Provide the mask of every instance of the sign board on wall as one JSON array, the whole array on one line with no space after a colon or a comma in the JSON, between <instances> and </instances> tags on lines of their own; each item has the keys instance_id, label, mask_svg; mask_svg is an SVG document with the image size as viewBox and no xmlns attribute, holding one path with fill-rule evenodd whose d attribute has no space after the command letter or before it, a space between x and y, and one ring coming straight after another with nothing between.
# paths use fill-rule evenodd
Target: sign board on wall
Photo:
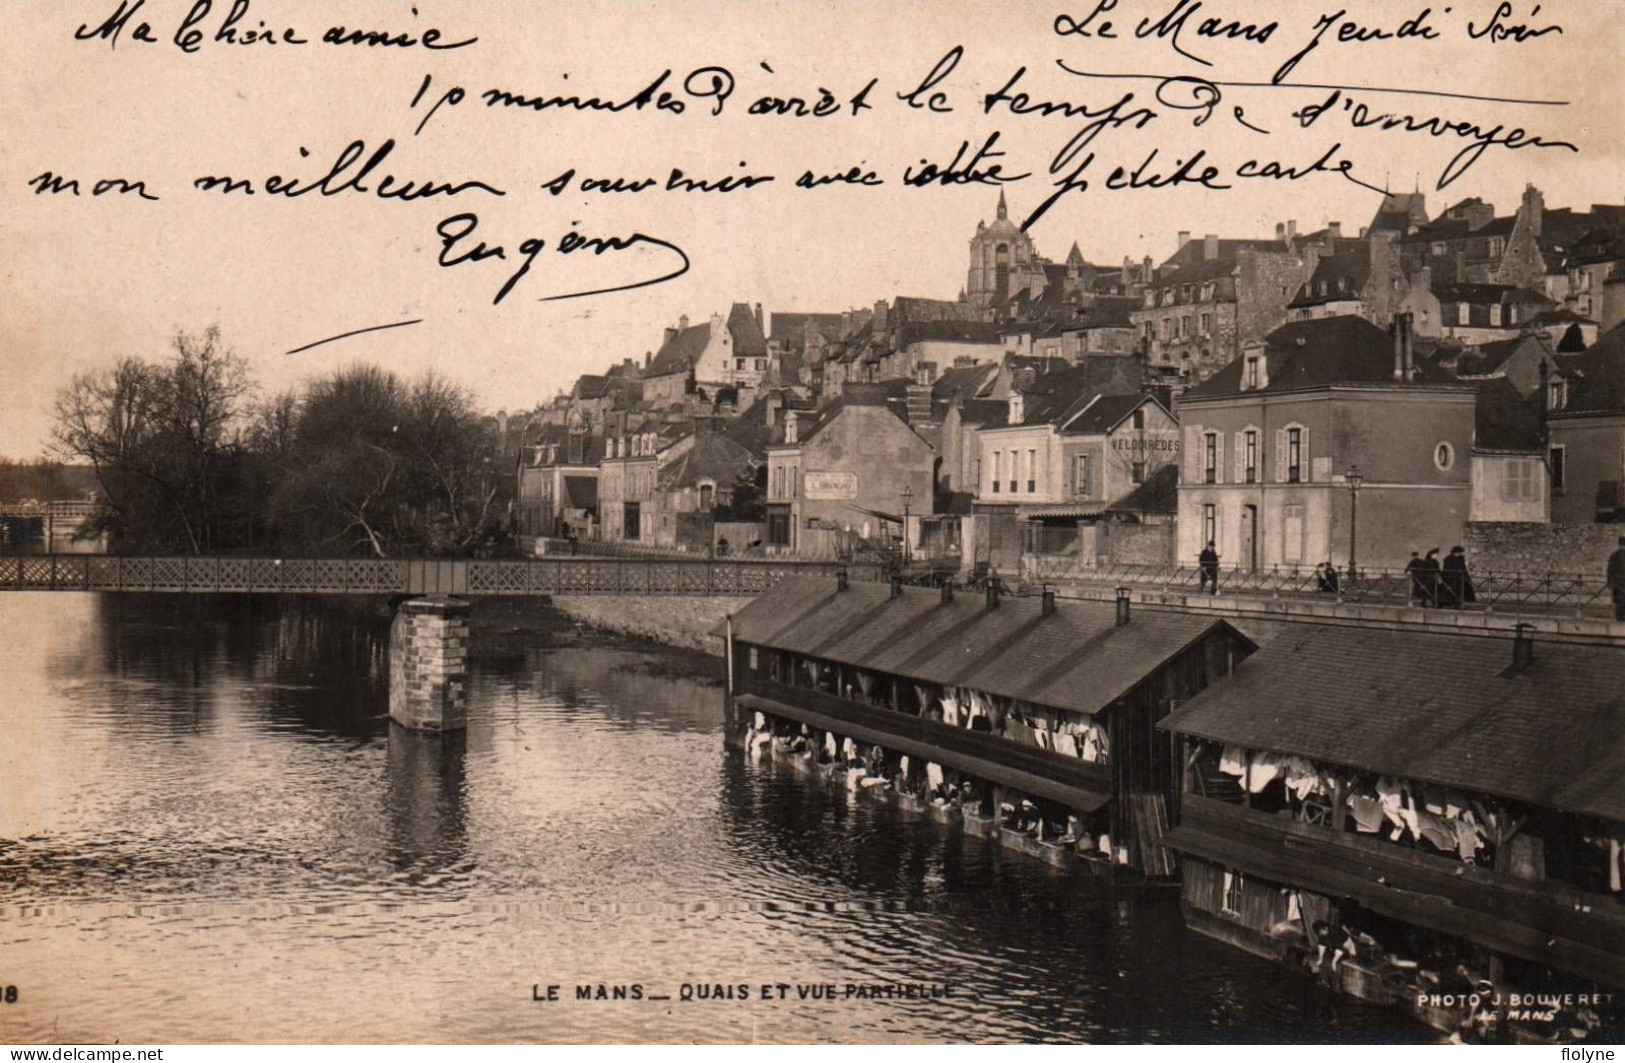
<instances>
[{"instance_id":1,"label":"sign board on wall","mask_svg":"<svg viewBox=\"0 0 1625 1063\"><path fill-rule=\"evenodd\" d=\"M809 472L804 477L803 492L805 498L811 500L854 500L857 496L857 474L850 472Z\"/></svg>"}]
</instances>

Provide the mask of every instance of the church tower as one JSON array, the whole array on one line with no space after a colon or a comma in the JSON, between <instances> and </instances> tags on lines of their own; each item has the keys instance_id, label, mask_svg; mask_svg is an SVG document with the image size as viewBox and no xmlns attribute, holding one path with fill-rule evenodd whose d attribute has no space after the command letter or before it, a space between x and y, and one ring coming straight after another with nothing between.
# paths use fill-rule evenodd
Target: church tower
<instances>
[{"instance_id":1,"label":"church tower","mask_svg":"<svg viewBox=\"0 0 1625 1063\"><path fill-rule=\"evenodd\" d=\"M985 308L1005 301L1013 294L1028 288L1036 280L1040 291L1043 285L1043 259L1038 255L1032 240L1009 219L1006 198L1001 188L995 219L992 223L978 222L976 234L970 242L970 258L966 297L971 304Z\"/></svg>"}]
</instances>

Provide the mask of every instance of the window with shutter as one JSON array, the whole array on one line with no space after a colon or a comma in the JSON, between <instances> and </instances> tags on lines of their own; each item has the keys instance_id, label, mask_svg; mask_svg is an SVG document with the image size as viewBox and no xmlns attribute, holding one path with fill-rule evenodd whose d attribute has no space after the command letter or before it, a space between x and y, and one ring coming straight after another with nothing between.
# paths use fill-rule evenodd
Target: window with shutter
<instances>
[{"instance_id":1,"label":"window with shutter","mask_svg":"<svg viewBox=\"0 0 1625 1063\"><path fill-rule=\"evenodd\" d=\"M1185 427L1182 457L1184 469L1184 482L1193 484L1202 481L1200 442L1202 438L1202 427L1199 423Z\"/></svg>"}]
</instances>

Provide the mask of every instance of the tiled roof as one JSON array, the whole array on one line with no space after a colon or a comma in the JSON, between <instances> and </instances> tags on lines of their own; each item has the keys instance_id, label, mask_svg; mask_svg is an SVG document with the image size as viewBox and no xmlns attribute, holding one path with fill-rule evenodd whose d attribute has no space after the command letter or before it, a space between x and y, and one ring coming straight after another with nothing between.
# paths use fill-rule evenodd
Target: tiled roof
<instances>
[{"instance_id":1,"label":"tiled roof","mask_svg":"<svg viewBox=\"0 0 1625 1063\"><path fill-rule=\"evenodd\" d=\"M982 594L962 593L945 605L938 591L907 587L893 600L886 584L854 582L843 592L837 590L834 578L784 580L733 617L733 637L744 642L929 682L963 687L1044 706L1093 714L1105 709L1153 674L1164 663L1211 631L1234 631L1222 621L1174 612L1137 611L1126 625L1117 626L1113 603L1061 601L1052 616L1041 616L1039 598L1006 598L990 611Z\"/></svg>"},{"instance_id":2,"label":"tiled roof","mask_svg":"<svg viewBox=\"0 0 1625 1063\"><path fill-rule=\"evenodd\" d=\"M799 351L804 348L807 325L813 325L821 332L826 340L836 339L841 329L842 317L841 313L807 313L775 311L769 315L769 338L787 348Z\"/></svg>"},{"instance_id":3,"label":"tiled roof","mask_svg":"<svg viewBox=\"0 0 1625 1063\"><path fill-rule=\"evenodd\" d=\"M1126 394L1122 395L1102 395L1090 404L1081 412L1064 424L1063 432L1068 435L1091 434L1104 434L1128 417L1135 409L1148 402L1157 405L1156 400L1150 396L1142 394Z\"/></svg>"},{"instance_id":4,"label":"tiled roof","mask_svg":"<svg viewBox=\"0 0 1625 1063\"><path fill-rule=\"evenodd\" d=\"M1552 301L1542 294L1531 290L1507 285L1462 283L1458 284L1435 284L1431 290L1441 303L1464 303L1484 305L1540 304L1546 306L1554 305Z\"/></svg>"},{"instance_id":5,"label":"tiled roof","mask_svg":"<svg viewBox=\"0 0 1625 1063\"><path fill-rule=\"evenodd\" d=\"M998 371L997 363L988 362L979 365L949 368L943 371L933 385L933 398L946 398L956 394L962 394L969 397L979 394L991 381Z\"/></svg>"},{"instance_id":6,"label":"tiled roof","mask_svg":"<svg viewBox=\"0 0 1625 1063\"><path fill-rule=\"evenodd\" d=\"M938 320L904 325L899 330L898 347L912 343L929 341L986 344L998 344L1002 329L998 324L976 321L962 321Z\"/></svg>"},{"instance_id":7,"label":"tiled roof","mask_svg":"<svg viewBox=\"0 0 1625 1063\"><path fill-rule=\"evenodd\" d=\"M749 449L725 435L707 431L697 435L691 448L672 461L659 473L659 485L664 488L694 487L703 479L709 479L716 484L726 486L733 484L743 470L752 464L753 457Z\"/></svg>"},{"instance_id":8,"label":"tiled roof","mask_svg":"<svg viewBox=\"0 0 1625 1063\"><path fill-rule=\"evenodd\" d=\"M1177 267L1177 274L1170 273L1163 281L1183 280L1189 275L1192 268L1204 264L1224 263L1233 268L1237 258L1243 250L1258 250L1279 251L1286 250L1283 242L1268 238L1259 239L1245 238L1221 238L1217 240L1216 255L1212 260L1206 258L1206 240L1201 237L1194 237L1183 245L1158 268L1165 270L1171 270Z\"/></svg>"},{"instance_id":9,"label":"tiled roof","mask_svg":"<svg viewBox=\"0 0 1625 1063\"><path fill-rule=\"evenodd\" d=\"M1329 301L1357 299L1371 276L1371 250L1363 242L1351 247L1345 247L1321 258L1312 277L1300 290L1289 306L1300 307L1319 305ZM1321 284L1325 284L1325 292L1321 291Z\"/></svg>"},{"instance_id":10,"label":"tiled roof","mask_svg":"<svg viewBox=\"0 0 1625 1063\"><path fill-rule=\"evenodd\" d=\"M644 378L669 375L690 370L698 361L710 339L710 324L706 323L673 330L644 372Z\"/></svg>"},{"instance_id":11,"label":"tiled roof","mask_svg":"<svg viewBox=\"0 0 1625 1063\"><path fill-rule=\"evenodd\" d=\"M1304 756L1318 761L1509 798L1542 806L1625 821L1625 785L1625 647L1536 642L1533 663L1523 671L1512 670L1512 639L1306 624L1267 643L1223 681L1205 689L1161 724L1178 732L1243 747Z\"/></svg>"},{"instance_id":12,"label":"tiled roof","mask_svg":"<svg viewBox=\"0 0 1625 1063\"><path fill-rule=\"evenodd\" d=\"M1553 411L1553 417L1625 410L1625 322L1601 335L1595 344L1582 353L1562 356L1559 360L1560 369L1572 380L1567 401L1561 411Z\"/></svg>"},{"instance_id":13,"label":"tiled roof","mask_svg":"<svg viewBox=\"0 0 1625 1063\"><path fill-rule=\"evenodd\" d=\"M593 399L603 397L609 391L609 382L607 376L597 375L583 375L578 378L575 390L575 397L582 399Z\"/></svg>"},{"instance_id":14,"label":"tiled roof","mask_svg":"<svg viewBox=\"0 0 1625 1063\"><path fill-rule=\"evenodd\" d=\"M903 324L916 324L929 321L955 320L960 321L981 321L982 311L973 305L954 301L904 296L896 296L888 311L888 326Z\"/></svg>"},{"instance_id":15,"label":"tiled roof","mask_svg":"<svg viewBox=\"0 0 1625 1063\"><path fill-rule=\"evenodd\" d=\"M1270 334L1266 340L1268 386L1244 394L1293 390L1343 384L1378 384L1404 386L1393 379L1394 341L1388 333L1360 317L1346 315L1286 324ZM1199 386L1184 393L1188 399L1240 395L1244 359L1238 358ZM1419 356L1414 361L1416 372L1412 384L1438 384L1452 382L1451 374Z\"/></svg>"},{"instance_id":16,"label":"tiled roof","mask_svg":"<svg viewBox=\"0 0 1625 1063\"><path fill-rule=\"evenodd\" d=\"M1507 379L1500 377L1479 382L1475 418L1474 450L1481 451L1537 454L1541 453L1542 429L1538 397L1522 395Z\"/></svg>"},{"instance_id":17,"label":"tiled roof","mask_svg":"<svg viewBox=\"0 0 1625 1063\"><path fill-rule=\"evenodd\" d=\"M726 324L732 338L734 356L758 358L766 356L766 339L751 307L744 303L734 303L730 309Z\"/></svg>"}]
</instances>

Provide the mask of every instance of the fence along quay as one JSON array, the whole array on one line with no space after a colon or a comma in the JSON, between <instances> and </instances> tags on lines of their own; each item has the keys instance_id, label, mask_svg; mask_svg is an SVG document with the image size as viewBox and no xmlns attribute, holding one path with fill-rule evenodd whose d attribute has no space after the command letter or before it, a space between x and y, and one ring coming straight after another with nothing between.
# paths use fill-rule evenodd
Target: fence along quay
<instances>
[{"instance_id":1,"label":"fence along quay","mask_svg":"<svg viewBox=\"0 0 1625 1063\"><path fill-rule=\"evenodd\" d=\"M823 580L785 581L729 619L727 738L750 755L822 777L1058 865L1179 878L1187 924L1237 948L1312 971L1334 990L1392 1006L1444 1032L1529 1041L1618 1036L1625 986L1625 787L1624 646L1516 637L1290 622L1255 642L1246 623L1116 603L1019 598Z\"/></svg>"}]
</instances>

